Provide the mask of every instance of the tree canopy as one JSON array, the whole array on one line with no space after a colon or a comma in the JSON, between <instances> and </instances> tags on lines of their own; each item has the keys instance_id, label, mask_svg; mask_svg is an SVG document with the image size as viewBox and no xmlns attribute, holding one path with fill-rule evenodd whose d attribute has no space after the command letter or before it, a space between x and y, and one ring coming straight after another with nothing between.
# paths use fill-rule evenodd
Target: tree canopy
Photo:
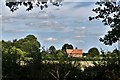
<instances>
[{"instance_id":1,"label":"tree canopy","mask_svg":"<svg viewBox=\"0 0 120 80\"><path fill-rule=\"evenodd\" d=\"M22 5L26 7L26 11L29 11L33 9L34 8L34 4L35 5L41 9L42 11L44 8L48 8L48 4L49 2L54 5L56 6L60 6L62 1L63 0L6 0L6 6L10 8L10 11L14 12L15 11L20 8L19 7L19 6L23 6Z\"/></svg>"},{"instance_id":2,"label":"tree canopy","mask_svg":"<svg viewBox=\"0 0 120 80\"><path fill-rule=\"evenodd\" d=\"M16 51L14 52L13 53L17 52L15 53L22 53L18 55L22 55L24 53L26 54L23 56L28 57L33 59L33 63L35 61L40 61L41 56L40 55L40 49L41 45L40 44L37 40L37 38L33 35L29 35L25 37L25 38L17 40L13 40L13 42L9 41L4 41L3 39L2 43L2 47L3 51L6 51L2 53L6 53L10 54L12 49L12 51ZM36 60L37 59L39 60Z\"/></svg>"},{"instance_id":3,"label":"tree canopy","mask_svg":"<svg viewBox=\"0 0 120 80\"><path fill-rule=\"evenodd\" d=\"M89 20L98 19L96 20L100 20L105 24L103 25L107 25L110 26L111 30L109 30L107 34L102 38L100 38L100 41L104 43L106 45L113 45L111 44L118 42L116 41L120 40L120 3L119 5L120 2L115 1L113 2L114 1L108 2L106 2L103 0L104 1L96 2L96 5L100 6L98 7L93 9L92 11L96 13L96 16L92 17L89 17Z\"/></svg>"},{"instance_id":4,"label":"tree canopy","mask_svg":"<svg viewBox=\"0 0 120 80\"><path fill-rule=\"evenodd\" d=\"M12 41L4 41L3 39L2 44L0 41L0 45L2 45L2 80L56 80L94 80L92 79L99 80L119 80L120 78L119 74L120 68L120 63L119 56L116 55L117 52L118 54L118 50L114 50L111 54L110 59L111 61L107 61L109 60L109 58L106 58L105 60L105 64L103 64L103 61L100 61L100 63L96 64L93 57L93 60L89 57L83 58L84 57L79 58L75 58L65 57L64 52L65 51L60 50L56 50L56 54L50 54L46 51L47 52L41 52L39 51L40 43L38 43L37 38L33 35L29 35L24 38L18 40L16 39ZM89 61L91 60L92 61L94 62L94 66L82 67L80 63L78 63L82 60ZM97 48L93 47L87 52L91 55L89 56L94 56L99 55L99 52ZM65 44L62 46L66 46L65 49L72 48L74 47L70 44ZM55 47L51 45L50 49L55 50ZM25 62L27 64L20 64L21 62ZM25 44L28 46L22 47ZM26 62L26 58L31 60L27 60ZM82 72L82 68L84 67L84 69ZM40 55L39 55L40 53L44 53ZM29 55L27 54L33 54L31 55L27 56ZM39 57L42 57L42 60L41 58ZM40 60L40 58L41 59L41 63ZM99 62L98 60L97 62ZM24 48L26 49L23 49ZM30 50L32 51L29 51Z\"/></svg>"},{"instance_id":5,"label":"tree canopy","mask_svg":"<svg viewBox=\"0 0 120 80\"><path fill-rule=\"evenodd\" d=\"M25 38L17 40L18 39L16 39L12 41L6 41L2 40L2 64L3 68L2 66L3 73L2 71L3 77L3 78L7 78L6 77L11 79L12 77L12 80L15 80L19 78L20 75L21 77L21 74L26 74L26 72L23 71L23 73L21 69L26 70L22 65L27 65L26 67L29 65L27 64L32 65L31 67L32 69L30 70L34 72L36 67L36 65L40 65L41 61L40 45L40 44L37 40L37 38L33 35L29 35L25 37ZM30 71L27 71L27 76L29 74L28 72ZM34 75L32 74L31 74L29 75Z\"/></svg>"},{"instance_id":6,"label":"tree canopy","mask_svg":"<svg viewBox=\"0 0 120 80\"><path fill-rule=\"evenodd\" d=\"M37 40L37 38L33 35L30 35L26 36L26 37L15 42L15 46L18 48L19 48L24 51L28 53L27 54L32 56L34 54L40 52L40 51L39 47L40 49L40 44Z\"/></svg>"},{"instance_id":7,"label":"tree canopy","mask_svg":"<svg viewBox=\"0 0 120 80\"><path fill-rule=\"evenodd\" d=\"M91 47L88 51L88 55L92 57L96 56L97 54L97 56L101 54L100 53L98 49L94 47L92 49Z\"/></svg>"},{"instance_id":8,"label":"tree canopy","mask_svg":"<svg viewBox=\"0 0 120 80\"><path fill-rule=\"evenodd\" d=\"M49 49L49 50L51 54L55 54L56 52L56 48L54 46L50 46Z\"/></svg>"},{"instance_id":9,"label":"tree canopy","mask_svg":"<svg viewBox=\"0 0 120 80\"><path fill-rule=\"evenodd\" d=\"M73 49L73 45L67 43L62 46L62 51L66 51L66 49Z\"/></svg>"}]
</instances>

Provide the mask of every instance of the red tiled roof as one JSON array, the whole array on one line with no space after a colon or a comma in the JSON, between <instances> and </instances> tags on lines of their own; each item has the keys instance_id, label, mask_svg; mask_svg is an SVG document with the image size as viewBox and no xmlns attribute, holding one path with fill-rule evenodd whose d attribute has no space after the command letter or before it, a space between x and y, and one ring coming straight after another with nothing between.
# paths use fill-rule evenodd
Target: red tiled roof
<instances>
[{"instance_id":1,"label":"red tiled roof","mask_svg":"<svg viewBox=\"0 0 120 80\"><path fill-rule=\"evenodd\" d=\"M82 54L82 49L68 49L66 50L67 54Z\"/></svg>"}]
</instances>

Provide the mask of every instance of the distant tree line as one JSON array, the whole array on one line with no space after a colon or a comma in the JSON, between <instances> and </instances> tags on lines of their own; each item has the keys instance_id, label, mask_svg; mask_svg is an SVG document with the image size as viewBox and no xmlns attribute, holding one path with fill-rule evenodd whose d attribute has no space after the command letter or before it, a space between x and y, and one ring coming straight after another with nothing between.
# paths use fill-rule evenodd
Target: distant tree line
<instances>
[{"instance_id":1,"label":"distant tree line","mask_svg":"<svg viewBox=\"0 0 120 80\"><path fill-rule=\"evenodd\" d=\"M2 48L2 80L49 80L47 79L52 80L81 80L79 79L86 80L94 80L92 79L99 80L103 79L110 80L118 80L120 79L119 74L120 59L118 55L119 53L120 52L116 49L112 52L103 53L102 55L99 55L99 51L95 48L91 48L88 52L88 57L86 58L85 59L73 58L69 58L66 56L65 55L65 51L66 47L70 49L74 47L70 45L72 44L64 44L61 50L55 50L57 49L53 46L50 46L48 51L46 50L40 51L41 46L37 39L34 35L29 35L24 38L18 40L16 39L12 41L6 41L2 40L1 42ZM95 66L93 67L87 67L82 71L80 66L79 61L84 60L91 60L87 58L92 57L96 57L98 56L104 56L105 60L104 58L102 62L101 60L101 64L95 64ZM50 60L54 61L50 64L49 60L52 61ZM41 60L44 58L46 58L46 60ZM93 52L97 55L95 55L91 52ZM57 58L57 61L56 59L54 60L54 58ZM57 62L54 62L55 60ZM72 62L73 60L74 62L74 63Z\"/></svg>"}]
</instances>

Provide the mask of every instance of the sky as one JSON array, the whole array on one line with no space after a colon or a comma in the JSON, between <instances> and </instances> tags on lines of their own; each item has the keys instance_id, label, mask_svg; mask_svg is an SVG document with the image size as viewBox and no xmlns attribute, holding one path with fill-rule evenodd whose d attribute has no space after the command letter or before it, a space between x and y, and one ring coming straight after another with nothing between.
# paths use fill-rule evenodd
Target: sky
<instances>
[{"instance_id":1,"label":"sky","mask_svg":"<svg viewBox=\"0 0 120 80\"><path fill-rule=\"evenodd\" d=\"M25 12L25 7L21 6L20 6L18 10L12 13L13 12L10 12L9 8L5 6L5 3L3 2L0 3L2 10L0 13L0 25L3 27L0 27L1 29L0 34L1 32L1 40L6 40L6 41L15 39L19 39L23 38L28 35L31 34L36 36L41 45L41 46L45 46L46 49L53 45L58 49L61 49L64 44L66 43L71 44L75 47L82 49L83 49L84 52L87 52L90 48L95 47L99 49L101 48L106 51L111 51L118 45L116 44L112 45L114 46L107 46L100 42L99 39L99 38L104 36L107 32L109 30L110 30L109 26L104 26L102 22L98 20L90 21L88 19L89 16L95 16L96 14L92 12L92 9L96 7L95 2L64 2L63 0L62 6L58 7L54 6L49 4L49 6L48 8L41 11L39 8L35 7L34 8L33 10L28 12L26 10Z\"/></svg>"}]
</instances>

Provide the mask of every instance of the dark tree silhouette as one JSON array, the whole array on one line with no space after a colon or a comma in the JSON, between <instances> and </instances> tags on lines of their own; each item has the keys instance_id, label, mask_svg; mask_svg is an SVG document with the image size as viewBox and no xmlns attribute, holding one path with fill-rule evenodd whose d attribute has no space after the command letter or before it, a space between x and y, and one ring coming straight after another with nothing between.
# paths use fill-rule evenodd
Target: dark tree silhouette
<instances>
[{"instance_id":1,"label":"dark tree silhouette","mask_svg":"<svg viewBox=\"0 0 120 80\"><path fill-rule=\"evenodd\" d=\"M99 56L100 54L99 50L95 47L91 48L88 50L88 55L92 57Z\"/></svg>"},{"instance_id":2,"label":"dark tree silhouette","mask_svg":"<svg viewBox=\"0 0 120 80\"><path fill-rule=\"evenodd\" d=\"M73 45L69 44L66 43L66 45L65 43L62 47L62 51L66 51L66 49L73 49Z\"/></svg>"},{"instance_id":3,"label":"dark tree silhouette","mask_svg":"<svg viewBox=\"0 0 120 80\"><path fill-rule=\"evenodd\" d=\"M99 20L103 20L101 21L105 24L103 25L107 25L110 26L111 30L107 31L109 32L103 37L105 38L100 38L100 41L104 43L106 45L112 45L112 44L117 42L120 38L120 3L119 5L120 2L106 2L103 0L104 1L96 2L96 5L100 6L94 9L93 8L93 13L94 11L97 15L98 16L90 17L89 16L89 20L98 19Z\"/></svg>"},{"instance_id":4,"label":"dark tree silhouette","mask_svg":"<svg viewBox=\"0 0 120 80\"><path fill-rule=\"evenodd\" d=\"M22 5L26 7L26 11L29 11L33 9L34 8L34 4L35 5L41 9L42 11L44 8L48 8L48 2L49 0L19 0L21 1L15 0L6 0L6 6L10 8L10 11L14 12L15 11L20 8L19 7L19 6L23 6ZM51 5L52 4L56 6L60 6L62 1L63 0L50 0Z\"/></svg>"},{"instance_id":5,"label":"dark tree silhouette","mask_svg":"<svg viewBox=\"0 0 120 80\"><path fill-rule=\"evenodd\" d=\"M51 54L55 54L56 52L56 48L54 46L50 46L49 49L49 50Z\"/></svg>"}]
</instances>

